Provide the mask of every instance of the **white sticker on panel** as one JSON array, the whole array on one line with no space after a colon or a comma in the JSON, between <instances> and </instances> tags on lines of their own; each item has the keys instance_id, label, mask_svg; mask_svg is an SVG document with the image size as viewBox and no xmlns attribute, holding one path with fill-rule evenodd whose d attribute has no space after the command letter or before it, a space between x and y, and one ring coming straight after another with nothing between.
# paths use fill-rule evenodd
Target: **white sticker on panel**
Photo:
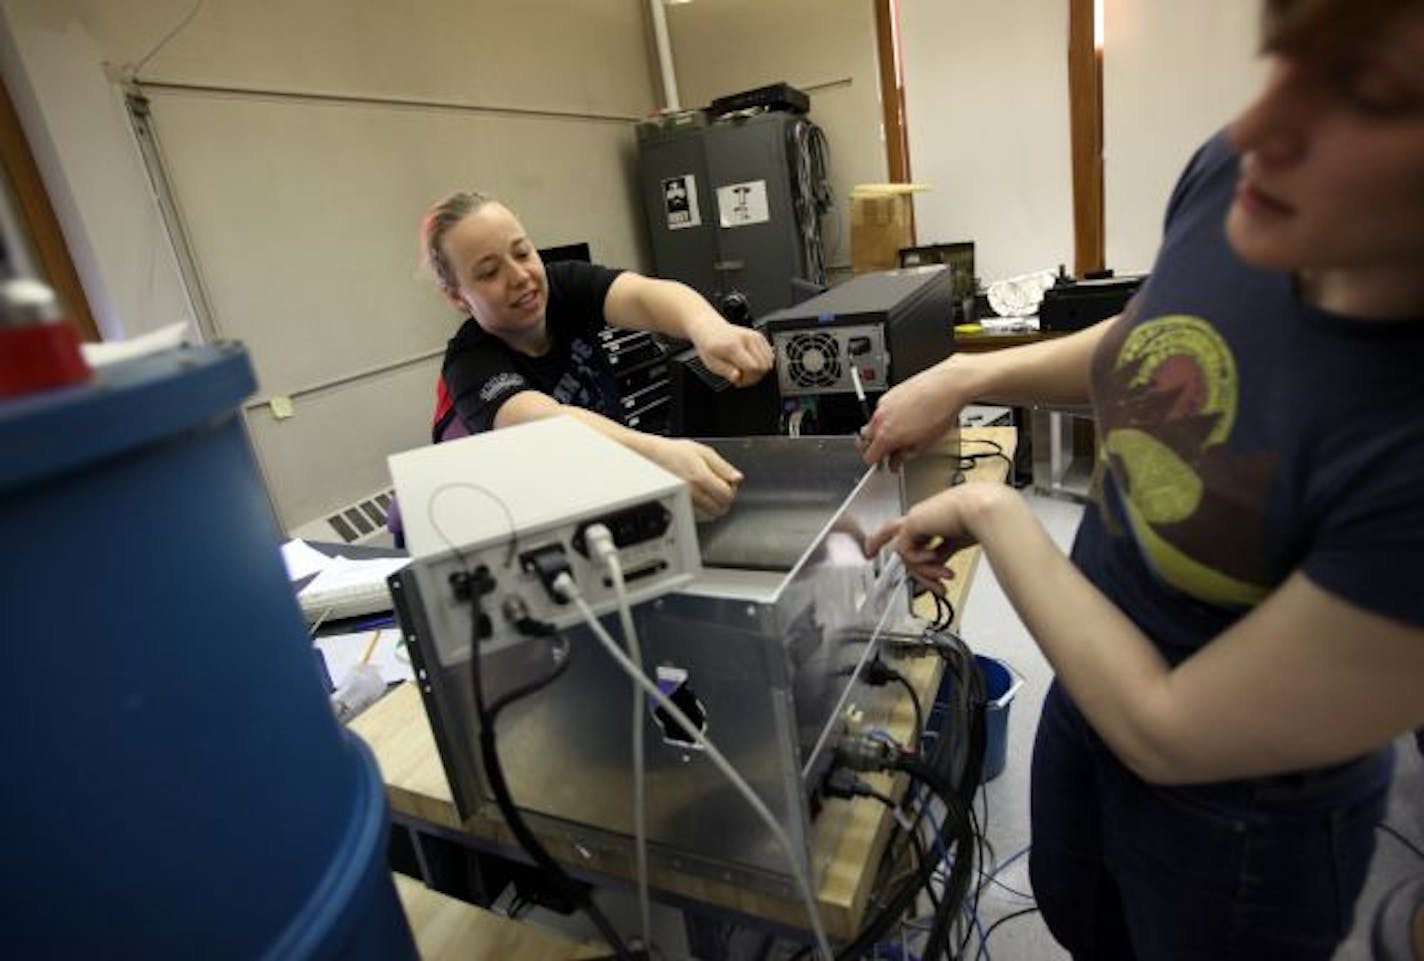
<instances>
[{"instance_id":1,"label":"white sticker on panel","mask_svg":"<svg viewBox=\"0 0 1424 961\"><path fill-rule=\"evenodd\" d=\"M727 185L717 188L717 195L720 225L724 228L733 228L768 222L770 219L766 180L758 180Z\"/></svg>"},{"instance_id":2,"label":"white sticker on panel","mask_svg":"<svg viewBox=\"0 0 1424 961\"><path fill-rule=\"evenodd\" d=\"M664 179L662 185L666 222L668 229L675 230L696 227L702 224L699 208L695 177L692 173Z\"/></svg>"}]
</instances>

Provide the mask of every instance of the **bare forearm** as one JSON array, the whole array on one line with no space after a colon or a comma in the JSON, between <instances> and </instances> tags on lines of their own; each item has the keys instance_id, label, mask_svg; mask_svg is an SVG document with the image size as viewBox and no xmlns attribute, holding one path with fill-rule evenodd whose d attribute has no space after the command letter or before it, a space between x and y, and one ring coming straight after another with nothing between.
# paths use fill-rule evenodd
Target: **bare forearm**
<instances>
[{"instance_id":1,"label":"bare forearm","mask_svg":"<svg viewBox=\"0 0 1424 961\"><path fill-rule=\"evenodd\" d=\"M588 425L633 451L646 455L650 436L635 429L619 424L605 416L582 408L564 405L561 412Z\"/></svg>"},{"instance_id":2,"label":"bare forearm","mask_svg":"<svg viewBox=\"0 0 1424 961\"><path fill-rule=\"evenodd\" d=\"M691 341L699 357L709 370L740 388L757 383L773 366L774 358L770 345L764 337L749 329L728 324L697 291L680 283L649 278L628 271L615 279L608 292L604 305L604 316L608 323L621 328L648 331Z\"/></svg>"},{"instance_id":3,"label":"bare forearm","mask_svg":"<svg viewBox=\"0 0 1424 961\"><path fill-rule=\"evenodd\" d=\"M687 483L694 511L699 520L715 518L729 510L743 476L740 471L709 447L687 439L666 438L633 430L592 411L560 403L537 391L525 391L510 398L502 405L495 419L496 429L553 416L568 416L580 421L656 464Z\"/></svg>"},{"instance_id":4,"label":"bare forearm","mask_svg":"<svg viewBox=\"0 0 1424 961\"><path fill-rule=\"evenodd\" d=\"M610 322L627 329L644 330L683 340L694 340L699 328L708 324L720 324L721 318L704 298L693 289L679 282L648 278L638 278L641 282L636 285L629 309L618 311L616 317L611 317Z\"/></svg>"},{"instance_id":5,"label":"bare forearm","mask_svg":"<svg viewBox=\"0 0 1424 961\"><path fill-rule=\"evenodd\" d=\"M1170 668L1147 637L1086 579L1055 545L1020 496L1007 489L990 489L972 510L970 525L1008 598L1074 700L1096 730L1124 763L1147 780L1159 781L1177 779L1181 772L1172 759L1171 718L1166 711Z\"/></svg>"},{"instance_id":6,"label":"bare forearm","mask_svg":"<svg viewBox=\"0 0 1424 961\"><path fill-rule=\"evenodd\" d=\"M870 464L887 458L893 469L906 457L918 456L956 423L964 406L982 398L1021 407L1041 403L1087 403L1091 396L1091 365L1093 354L1113 320L1109 320L1077 333L1044 343L989 353L958 353L900 383L880 397L870 422L861 435L865 442L861 457Z\"/></svg>"},{"instance_id":7,"label":"bare forearm","mask_svg":"<svg viewBox=\"0 0 1424 961\"><path fill-rule=\"evenodd\" d=\"M512 397L502 405L496 415L494 426L500 428L555 416L567 416L586 424L609 438L638 453L646 455L650 436L620 424L599 413L575 406L562 404L547 395L534 391L525 391Z\"/></svg>"},{"instance_id":8,"label":"bare forearm","mask_svg":"<svg viewBox=\"0 0 1424 961\"><path fill-rule=\"evenodd\" d=\"M992 401L1015 406L1027 406L1037 403L1086 404L1091 400L1090 370L1093 353L1115 317L1078 332L1039 343L993 352L952 355L945 363L947 372L963 377L972 399Z\"/></svg>"},{"instance_id":9,"label":"bare forearm","mask_svg":"<svg viewBox=\"0 0 1424 961\"><path fill-rule=\"evenodd\" d=\"M1151 641L1058 550L1020 496L997 485L966 484L932 497L871 536L866 547L874 553L893 538L913 577L933 589L943 575L946 558L969 543L980 544L1012 604L1087 720L1120 760L1144 780L1160 783L1209 782L1303 770L1343 762L1382 747L1401 732L1418 728L1423 717L1417 692L1424 675L1424 628L1363 609L1315 584L1307 574L1297 570L1247 613L1181 663L1170 666Z\"/></svg>"}]
</instances>

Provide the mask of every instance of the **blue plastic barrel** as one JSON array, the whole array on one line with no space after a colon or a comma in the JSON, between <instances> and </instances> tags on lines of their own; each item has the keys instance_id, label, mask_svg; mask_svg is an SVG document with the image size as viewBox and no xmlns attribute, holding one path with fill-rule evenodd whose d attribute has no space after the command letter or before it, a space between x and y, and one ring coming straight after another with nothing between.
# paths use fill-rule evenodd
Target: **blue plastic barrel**
<instances>
[{"instance_id":1,"label":"blue plastic barrel","mask_svg":"<svg viewBox=\"0 0 1424 961\"><path fill-rule=\"evenodd\" d=\"M986 704L985 709L985 722L986 736L982 778L983 782L991 781L1002 773L1006 765L1009 714L1013 698L1022 682L1018 676L1004 661L984 655L975 654L975 662L984 680Z\"/></svg>"},{"instance_id":2,"label":"blue plastic barrel","mask_svg":"<svg viewBox=\"0 0 1424 961\"><path fill-rule=\"evenodd\" d=\"M0 954L7 957L278 958L410 958L415 950L386 866L387 809L379 774L368 750L335 722L277 548L279 536L237 409L255 387L246 353L234 344L179 349L106 369L90 384L0 402L0 629L5 635L5 705L0 751L7 775L0 797L6 836L0 895Z\"/></svg>"}]
</instances>

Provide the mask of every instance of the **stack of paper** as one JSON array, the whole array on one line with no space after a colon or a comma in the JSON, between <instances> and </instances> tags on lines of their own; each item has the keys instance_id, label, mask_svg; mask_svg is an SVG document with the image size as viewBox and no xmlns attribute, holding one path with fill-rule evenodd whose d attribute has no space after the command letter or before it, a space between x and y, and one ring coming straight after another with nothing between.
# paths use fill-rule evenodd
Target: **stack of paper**
<instances>
[{"instance_id":1,"label":"stack of paper","mask_svg":"<svg viewBox=\"0 0 1424 961\"><path fill-rule=\"evenodd\" d=\"M352 670L361 662L367 648L375 640L368 663L376 667L387 684L411 679L413 675L409 656L405 648L401 631L393 627L318 638L315 643L325 662L329 676L335 686L339 687Z\"/></svg>"},{"instance_id":2,"label":"stack of paper","mask_svg":"<svg viewBox=\"0 0 1424 961\"><path fill-rule=\"evenodd\" d=\"M393 607L386 581L389 575L405 566L410 561L405 557L382 557L366 559L352 559L341 556L326 556L301 540L291 540L281 548L290 580L296 581L306 577L313 578L297 594L303 612L309 620L332 620L389 610Z\"/></svg>"}]
</instances>

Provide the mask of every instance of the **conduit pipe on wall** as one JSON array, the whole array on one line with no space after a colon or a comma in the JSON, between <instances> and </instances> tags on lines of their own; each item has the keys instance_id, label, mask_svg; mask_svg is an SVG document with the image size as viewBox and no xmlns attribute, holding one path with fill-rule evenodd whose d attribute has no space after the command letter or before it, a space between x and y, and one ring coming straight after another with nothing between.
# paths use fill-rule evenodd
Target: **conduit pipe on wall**
<instances>
[{"instance_id":1,"label":"conduit pipe on wall","mask_svg":"<svg viewBox=\"0 0 1424 961\"><path fill-rule=\"evenodd\" d=\"M664 99L664 109L668 111L676 111L681 109L663 0L649 0L659 62Z\"/></svg>"}]
</instances>

